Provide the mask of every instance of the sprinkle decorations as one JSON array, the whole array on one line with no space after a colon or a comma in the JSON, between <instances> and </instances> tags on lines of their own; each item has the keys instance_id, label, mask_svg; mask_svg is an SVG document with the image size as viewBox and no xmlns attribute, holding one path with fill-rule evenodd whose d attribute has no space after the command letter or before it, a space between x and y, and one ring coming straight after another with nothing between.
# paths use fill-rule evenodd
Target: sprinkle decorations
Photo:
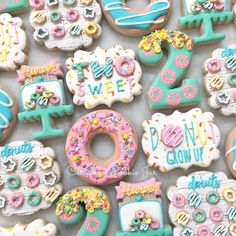
<instances>
[{"instance_id":1,"label":"sprinkle decorations","mask_svg":"<svg viewBox=\"0 0 236 236\"><path fill-rule=\"evenodd\" d=\"M209 96L208 102L209 106L214 109L218 109L223 115L228 116L236 114L236 84L234 80L236 73L236 45L230 45L223 48L216 49L212 54L212 57L207 59L204 64L205 74L205 80L204 78L206 90Z\"/></svg>"},{"instance_id":2,"label":"sprinkle decorations","mask_svg":"<svg viewBox=\"0 0 236 236\"><path fill-rule=\"evenodd\" d=\"M220 142L220 132L218 128L214 123L214 116L212 113L208 112L203 113L201 109L196 108L184 113L177 111L168 116L161 113L156 113L153 115L151 120L145 120L143 123L144 134L142 140L143 149L148 159L148 165L153 168L159 168L161 172L166 172L176 168L188 169L189 167L194 165L204 167L209 166L212 160L217 160L220 156L218 148L217 148Z\"/></svg>"},{"instance_id":3,"label":"sprinkle decorations","mask_svg":"<svg viewBox=\"0 0 236 236\"><path fill-rule=\"evenodd\" d=\"M1 0L0 9L0 14L4 13L8 13L10 12L14 14L20 12L24 11L24 10L28 9L29 5L29 4L28 0L3 0L2 2Z\"/></svg>"},{"instance_id":4,"label":"sprinkle decorations","mask_svg":"<svg viewBox=\"0 0 236 236\"><path fill-rule=\"evenodd\" d=\"M0 195L2 199L2 207L0 207L4 216L19 215L28 215L33 214L41 209L49 208L56 199L63 191L62 186L59 182L61 177L60 168L58 163L55 159L55 153L51 148L43 146L40 142L36 141L28 142L30 141L16 141L0 147L0 174L3 184L0 190ZM51 158L53 163L51 167L47 169L42 169L39 159L45 155ZM4 168L4 166L7 161L14 163L14 167L9 171ZM22 162L22 160L26 160L26 158L32 158L34 165L30 162ZM47 179L48 175L52 175L53 179ZM25 168L21 168L23 164Z\"/></svg>"},{"instance_id":5,"label":"sprinkle decorations","mask_svg":"<svg viewBox=\"0 0 236 236\"><path fill-rule=\"evenodd\" d=\"M0 227L0 236L28 236L33 235L52 236L58 236L57 229L55 225L51 223L47 224L41 219L36 219L38 220L35 220L29 224L25 225L26 224L17 224L13 227L10 228Z\"/></svg>"},{"instance_id":6,"label":"sprinkle decorations","mask_svg":"<svg viewBox=\"0 0 236 236\"><path fill-rule=\"evenodd\" d=\"M199 37L194 38L194 43L198 44L202 43L206 43L213 42L217 40L221 40L225 38L225 34L217 33L213 32L213 24L219 24L228 23L233 20L233 13L228 7L231 1L227 0L182 0L182 3L184 11L184 16L181 17L179 21L179 26L182 28L190 27L191 28L196 28L202 27L201 34L203 34Z\"/></svg>"},{"instance_id":7,"label":"sprinkle decorations","mask_svg":"<svg viewBox=\"0 0 236 236\"><path fill-rule=\"evenodd\" d=\"M99 185L102 184L108 184L117 181L125 176L136 159L136 155L138 144L137 135L135 130L126 118L122 115L114 111L108 110L97 110L84 116L74 124L69 132L66 143L66 154L71 167L75 173L88 182ZM115 144L116 151L110 159L105 161L97 160L91 152L90 149L90 140L98 134L105 134L111 137Z\"/></svg>"},{"instance_id":8,"label":"sprinkle decorations","mask_svg":"<svg viewBox=\"0 0 236 236\"><path fill-rule=\"evenodd\" d=\"M155 65L160 62L163 56L163 49L167 49L169 54L169 58L148 91L148 99L149 107L152 109L173 108L183 106L191 105L199 103L201 100L199 82L195 79L184 79L181 87L177 87L185 74L190 64L192 54L193 42L187 35L178 31L171 31L163 29L161 30L152 32L150 35L146 36L140 41L138 54L140 59L144 64L151 65Z\"/></svg>"},{"instance_id":9,"label":"sprinkle decorations","mask_svg":"<svg viewBox=\"0 0 236 236\"><path fill-rule=\"evenodd\" d=\"M56 213L59 221L65 224L72 224L76 223L80 221L83 215L83 208L82 204L84 204L86 212L87 212L84 224L83 224L78 233L78 235L84 236L88 235L92 235L100 236L104 235L104 233L110 221L110 216L111 208L110 201L107 196L105 192L97 188L91 187L79 187L71 190L66 193L66 194L62 196L57 204Z\"/></svg>"},{"instance_id":10,"label":"sprinkle decorations","mask_svg":"<svg viewBox=\"0 0 236 236\"><path fill-rule=\"evenodd\" d=\"M164 219L162 207L161 194L161 183L156 181L154 177L141 183L134 183L120 182L119 186L115 187L117 192L116 198L124 200L119 204L119 215L121 230L122 231L116 232L116 236L120 236L125 235L129 236L134 235L140 236L144 234L152 236L153 235L163 235L172 236L172 230L170 226L164 224Z\"/></svg>"},{"instance_id":11,"label":"sprinkle decorations","mask_svg":"<svg viewBox=\"0 0 236 236\"><path fill-rule=\"evenodd\" d=\"M49 49L56 49L64 51L74 51L80 48L84 47L86 48L92 45L94 39L96 39L100 37L102 30L99 24L102 18L102 12L100 6L96 0L90 1L88 4L81 0L72 1L64 0L49 1L44 0L40 1L31 0L31 5L33 9L30 15L30 22L34 29L35 30L33 36L35 40L39 43L43 44Z\"/></svg>"},{"instance_id":12,"label":"sprinkle decorations","mask_svg":"<svg viewBox=\"0 0 236 236\"><path fill-rule=\"evenodd\" d=\"M88 109L94 108L100 104L104 104L110 107L115 101L120 101L125 103L133 101L134 96L142 94L142 87L139 83L142 75L142 71L140 65L135 59L135 54L133 50L124 50L121 46L117 45L107 50L96 48L93 52L80 51L82 50L76 52L73 58L69 58L66 63L67 68L69 70L66 77L66 81L70 91L73 95L73 102L77 105L84 105Z\"/></svg>"},{"instance_id":13,"label":"sprinkle decorations","mask_svg":"<svg viewBox=\"0 0 236 236\"><path fill-rule=\"evenodd\" d=\"M22 66L20 70L17 71L18 75L18 82L24 84L21 89L21 99L23 111L18 114L18 120L25 122L33 122L41 120L42 122L42 131L36 132L32 134L33 138L38 139L52 138L64 135L64 130L54 128L53 123L52 117L54 118L73 114L73 105L66 105L63 86L62 81L57 78L62 77L63 73L61 70L61 64L49 63L42 66Z\"/></svg>"},{"instance_id":14,"label":"sprinkle decorations","mask_svg":"<svg viewBox=\"0 0 236 236\"><path fill-rule=\"evenodd\" d=\"M224 173L220 172L216 172L216 173L205 171L191 173L190 175L178 178L176 185L169 188L167 192L168 198L171 203L169 207L169 216L171 221L175 227L172 235L179 235L183 236L188 235L235 235L235 228L233 229L235 225L234 218L236 212L235 203L236 181L232 179L228 179ZM195 201L187 201L191 196L195 196ZM180 206L179 201L183 201L184 198L184 204ZM182 195L182 200L177 196ZM197 197L202 201L197 201Z\"/></svg>"}]
</instances>

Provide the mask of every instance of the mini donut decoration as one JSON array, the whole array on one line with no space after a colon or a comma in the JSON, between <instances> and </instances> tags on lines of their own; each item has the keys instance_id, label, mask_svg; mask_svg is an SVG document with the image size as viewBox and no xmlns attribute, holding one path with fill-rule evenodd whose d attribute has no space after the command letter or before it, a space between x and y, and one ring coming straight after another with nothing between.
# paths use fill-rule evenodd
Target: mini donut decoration
<instances>
[{"instance_id":1,"label":"mini donut decoration","mask_svg":"<svg viewBox=\"0 0 236 236\"><path fill-rule=\"evenodd\" d=\"M123 178L129 170L135 160L138 146L138 138L135 130L126 118L122 115L114 111L108 110L99 110L90 113L84 116L73 125L68 135L66 143L66 152L68 160L74 172L84 180L93 184L99 185L99 184L103 185L115 182ZM102 161L97 159L90 151L90 145L93 138L100 134L105 134L111 137L115 146L115 152L109 160Z\"/></svg>"}]
</instances>

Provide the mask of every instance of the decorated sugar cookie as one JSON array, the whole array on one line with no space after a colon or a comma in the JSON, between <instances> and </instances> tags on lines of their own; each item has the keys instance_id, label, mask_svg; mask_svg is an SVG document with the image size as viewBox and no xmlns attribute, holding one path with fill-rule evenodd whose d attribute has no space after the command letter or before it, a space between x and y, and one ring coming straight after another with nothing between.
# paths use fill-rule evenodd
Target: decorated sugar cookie
<instances>
[{"instance_id":1,"label":"decorated sugar cookie","mask_svg":"<svg viewBox=\"0 0 236 236\"><path fill-rule=\"evenodd\" d=\"M183 80L182 85L179 86L189 66L191 61L193 44L192 40L186 35L178 31L171 31L163 29L161 30L152 32L150 35L146 36L140 41L138 54L142 63L149 65L155 65L161 62L163 55L163 49L167 49L169 54L169 58L152 84L148 92L148 101L150 109L176 108L177 107L191 105L199 103L201 100L199 84L196 79L187 79Z\"/></svg>"},{"instance_id":2,"label":"decorated sugar cookie","mask_svg":"<svg viewBox=\"0 0 236 236\"><path fill-rule=\"evenodd\" d=\"M102 12L100 6L96 0L30 0L30 3L33 9L30 16L30 22L34 29L33 37L38 43L43 44L49 49L57 49L65 51L73 51L80 48L85 47L89 47L93 42L93 40L98 38L101 34L102 30L99 24L101 20L102 16Z\"/></svg>"},{"instance_id":3,"label":"decorated sugar cookie","mask_svg":"<svg viewBox=\"0 0 236 236\"><path fill-rule=\"evenodd\" d=\"M60 234L57 234L57 229L55 225L51 223L47 224L41 219L36 219L38 220L35 220L31 223L27 225L23 224L17 224L13 227L12 228L8 228L0 227L0 236L32 236L36 235L47 236L57 236Z\"/></svg>"},{"instance_id":4,"label":"decorated sugar cookie","mask_svg":"<svg viewBox=\"0 0 236 236\"><path fill-rule=\"evenodd\" d=\"M236 84L235 80L236 74L236 44L234 45L226 46L223 48L217 49L212 53L212 57L206 60L204 64L204 68L206 73L205 78L205 84L206 90L209 95L208 103L211 107L215 109L219 109L222 114L227 116L236 114Z\"/></svg>"},{"instance_id":5,"label":"decorated sugar cookie","mask_svg":"<svg viewBox=\"0 0 236 236\"><path fill-rule=\"evenodd\" d=\"M107 19L114 29L123 34L132 36L136 36L145 35L156 29L161 28L168 20L171 8L171 0L151 0L149 5L145 8L141 10L132 9L128 7L125 0L103 0L101 1L103 12Z\"/></svg>"},{"instance_id":6,"label":"decorated sugar cookie","mask_svg":"<svg viewBox=\"0 0 236 236\"><path fill-rule=\"evenodd\" d=\"M172 230L169 225L165 225L164 220L163 209L161 197L161 183L156 181L154 177L148 180L140 183L134 183L120 182L119 186L115 187L117 192L116 199L123 201L119 204L119 208L118 212L120 221L121 231L116 233L116 236L129 236L136 235L134 236L151 235L149 236L159 235L172 236Z\"/></svg>"},{"instance_id":7,"label":"decorated sugar cookie","mask_svg":"<svg viewBox=\"0 0 236 236\"><path fill-rule=\"evenodd\" d=\"M73 105L66 105L63 84L62 80L59 80L63 75L60 64L49 62L48 64L41 66L23 66L17 71L18 75L18 82L24 84L21 88L21 95L22 109L23 111L18 114L18 119L23 122L31 122L42 121L42 131L36 132L32 134L33 138L37 139L41 139L52 138L64 135L64 130L55 128L53 124L53 118L55 118L67 115L71 115L73 112Z\"/></svg>"},{"instance_id":8,"label":"decorated sugar cookie","mask_svg":"<svg viewBox=\"0 0 236 236\"><path fill-rule=\"evenodd\" d=\"M171 203L169 207L169 216L171 221L175 227L172 235L188 236L186 235L209 236L213 235L216 236L229 235L234 236L236 231L235 214L236 216L236 181L227 177L223 172L205 172L195 172L189 175L178 178L176 185L169 188L168 192L168 197Z\"/></svg>"},{"instance_id":9,"label":"decorated sugar cookie","mask_svg":"<svg viewBox=\"0 0 236 236\"><path fill-rule=\"evenodd\" d=\"M106 193L102 190L97 188L91 187L79 187L69 191L64 195L61 198L57 204L56 213L59 221L63 223L68 225L78 223L82 219L84 211L84 204L85 206L86 216L84 222L79 231L77 235L84 236L103 236L110 222L110 218L111 208L110 201Z\"/></svg>"},{"instance_id":10,"label":"decorated sugar cookie","mask_svg":"<svg viewBox=\"0 0 236 236\"><path fill-rule=\"evenodd\" d=\"M10 12L13 14L20 13L28 9L29 5L29 1L27 0L2 0L0 4L0 14Z\"/></svg>"},{"instance_id":11,"label":"decorated sugar cookie","mask_svg":"<svg viewBox=\"0 0 236 236\"><path fill-rule=\"evenodd\" d=\"M52 204L62 192L62 185L60 184L61 174L60 166L56 160L54 151L48 147L44 147L40 142L34 141L31 142L27 141L16 141L0 147L0 178L1 176L0 185L0 209L5 216L18 215L28 215L33 214L41 209L49 208Z\"/></svg>"},{"instance_id":12,"label":"decorated sugar cookie","mask_svg":"<svg viewBox=\"0 0 236 236\"><path fill-rule=\"evenodd\" d=\"M135 59L135 54L133 50L125 50L120 46L115 46L107 50L99 48L91 52L84 51L80 50L75 53L74 57L67 60L66 65L69 71L67 74L66 79L67 84L73 96L73 100L76 105L84 105L88 109L98 106L99 104L103 104L110 106L117 101L126 102L131 102L136 95L140 95L142 91L142 86L138 83L142 75L142 71L140 65Z\"/></svg>"},{"instance_id":13,"label":"decorated sugar cookie","mask_svg":"<svg viewBox=\"0 0 236 236\"><path fill-rule=\"evenodd\" d=\"M126 176L135 161L138 147L138 138L135 130L132 125L124 116L117 112L110 110L97 110L86 115L79 119L72 127L68 134L66 145L66 154L69 162L74 172L87 182L98 185L103 185L113 183ZM109 136L114 141L115 150L112 156L107 160L103 160L96 158L90 149L91 142L98 134L104 134Z\"/></svg>"},{"instance_id":14,"label":"decorated sugar cookie","mask_svg":"<svg viewBox=\"0 0 236 236\"><path fill-rule=\"evenodd\" d=\"M142 140L143 149L148 159L149 166L153 168L159 168L161 172L166 172L176 168L180 168L187 169L191 166L195 165L196 166L206 167L210 165L211 161L220 158L220 153L218 147L220 140L220 132L214 121L214 114L207 112L203 113L201 109L197 108L184 113L177 111L168 116L161 113L156 113L153 115L151 120L145 120L143 124L144 134Z\"/></svg>"},{"instance_id":15,"label":"decorated sugar cookie","mask_svg":"<svg viewBox=\"0 0 236 236\"><path fill-rule=\"evenodd\" d=\"M27 55L25 54L27 42L26 38L26 34L22 28L22 20L18 17L12 17L10 14L6 13L4 14L0 14L0 70L14 71L17 67L26 63L27 61Z\"/></svg>"},{"instance_id":16,"label":"decorated sugar cookie","mask_svg":"<svg viewBox=\"0 0 236 236\"><path fill-rule=\"evenodd\" d=\"M236 127L234 127L230 132L227 137L225 145L225 156L227 164L231 172L236 179Z\"/></svg>"},{"instance_id":17,"label":"decorated sugar cookie","mask_svg":"<svg viewBox=\"0 0 236 236\"><path fill-rule=\"evenodd\" d=\"M196 44L204 43L208 43L224 39L226 34L222 33L215 33L213 29L213 24L223 24L231 22L233 19L233 13L230 8L230 0L182 0L182 4L183 14L179 21L179 26L182 28L200 28L201 36L193 39Z\"/></svg>"}]
</instances>

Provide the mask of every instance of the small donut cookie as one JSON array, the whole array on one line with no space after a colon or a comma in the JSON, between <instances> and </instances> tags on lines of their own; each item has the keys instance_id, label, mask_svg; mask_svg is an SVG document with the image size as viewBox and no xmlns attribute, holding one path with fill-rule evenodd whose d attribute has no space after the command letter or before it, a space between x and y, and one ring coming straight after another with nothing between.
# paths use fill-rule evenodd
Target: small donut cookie
<instances>
[{"instance_id":1,"label":"small donut cookie","mask_svg":"<svg viewBox=\"0 0 236 236\"><path fill-rule=\"evenodd\" d=\"M126 3L126 0L101 0L103 12L105 16L113 28L119 32L131 36L138 36L145 35L156 29L162 28L167 21L171 10L171 0L150 0L150 4L146 8L141 10L137 10L129 8Z\"/></svg>"},{"instance_id":2,"label":"small donut cookie","mask_svg":"<svg viewBox=\"0 0 236 236\"><path fill-rule=\"evenodd\" d=\"M236 199L235 195L236 191L236 181L227 177L223 172L215 172L202 171L198 172L194 172L187 176L183 176L177 179L175 186L171 186L167 191L168 198L171 202L169 206L169 216L171 221L175 227L172 235L177 235L184 236L188 235L205 236L230 235L235 236L236 230L235 219L236 221Z\"/></svg>"},{"instance_id":3,"label":"small donut cookie","mask_svg":"<svg viewBox=\"0 0 236 236\"><path fill-rule=\"evenodd\" d=\"M209 106L214 109L218 109L223 115L227 116L232 115L236 115L236 83L235 79L236 75L236 44L233 45L225 46L226 47L217 49L212 53L212 57L207 59L204 64L204 70L206 74L205 77L205 87L207 92L209 96L208 102Z\"/></svg>"},{"instance_id":4,"label":"small donut cookie","mask_svg":"<svg viewBox=\"0 0 236 236\"><path fill-rule=\"evenodd\" d=\"M236 127L234 127L230 132L227 137L225 144L225 156L227 164L231 172L236 179Z\"/></svg>"},{"instance_id":5,"label":"small donut cookie","mask_svg":"<svg viewBox=\"0 0 236 236\"><path fill-rule=\"evenodd\" d=\"M203 43L210 43L215 41L224 39L226 34L220 33L215 33L213 29L213 25L218 24L230 23L233 19L233 13L229 7L230 3L230 0L182 0L182 7L184 16L180 17L179 24L181 28L200 28L201 36L194 38L194 43L198 44Z\"/></svg>"},{"instance_id":6,"label":"small donut cookie","mask_svg":"<svg viewBox=\"0 0 236 236\"><path fill-rule=\"evenodd\" d=\"M136 158L136 154L138 146L138 138L135 129L123 115L111 110L97 110L86 115L79 119L72 127L68 135L66 143L66 154L73 171L83 179L93 184L102 185L113 183L124 177L130 169ZM92 139L99 134L106 134L112 138L115 146L115 151L111 158L108 160L103 161L98 159L91 153L90 146Z\"/></svg>"},{"instance_id":7,"label":"small donut cookie","mask_svg":"<svg viewBox=\"0 0 236 236\"><path fill-rule=\"evenodd\" d=\"M103 236L110 222L110 218L111 208L110 201L106 193L102 190L97 188L91 187L79 187L69 191L61 197L57 204L56 213L58 220L64 224L74 224L78 222L82 219L84 210L84 204L86 211L86 217L84 223L81 227L77 235L84 236L92 235L97 236Z\"/></svg>"},{"instance_id":8,"label":"small donut cookie","mask_svg":"<svg viewBox=\"0 0 236 236\"><path fill-rule=\"evenodd\" d=\"M144 134L142 140L143 149L148 159L148 165L153 168L159 168L161 172L166 172L176 168L180 168L187 169L193 165L197 166L206 167L210 165L211 161L220 158L220 153L218 147L220 140L220 132L214 121L214 115L210 112L203 112L200 108L196 108L184 113L177 111L170 115L165 115L161 113L156 113L153 115L151 120L145 120L143 123Z\"/></svg>"},{"instance_id":9,"label":"small donut cookie","mask_svg":"<svg viewBox=\"0 0 236 236\"><path fill-rule=\"evenodd\" d=\"M29 6L29 1L27 0L3 0L1 3L0 10L0 14L5 13L10 13L16 15L14 14L19 14L27 10L28 10Z\"/></svg>"},{"instance_id":10,"label":"small donut cookie","mask_svg":"<svg viewBox=\"0 0 236 236\"><path fill-rule=\"evenodd\" d=\"M94 39L96 39L100 37L102 30L99 24L102 18L102 11L100 6L96 0L85 1L81 0L30 0L30 3L33 9L30 15L30 22L35 31L34 32L33 36L36 41L37 42L46 46L49 50L56 49L64 51L74 51L80 48L84 47L88 47L92 45Z\"/></svg>"},{"instance_id":11,"label":"small donut cookie","mask_svg":"<svg viewBox=\"0 0 236 236\"><path fill-rule=\"evenodd\" d=\"M67 68L69 70L66 77L66 81L70 91L73 95L73 100L76 105L83 105L83 103L88 110L99 105L104 104L110 107L114 102L119 101L127 103L132 101L134 97L142 93L142 87L139 83L142 75L142 70L139 64L135 59L135 55L134 51L130 49L125 50L120 46L118 45L106 50L97 47L93 52L81 51L77 51L73 58L69 58L66 63Z\"/></svg>"}]
</instances>

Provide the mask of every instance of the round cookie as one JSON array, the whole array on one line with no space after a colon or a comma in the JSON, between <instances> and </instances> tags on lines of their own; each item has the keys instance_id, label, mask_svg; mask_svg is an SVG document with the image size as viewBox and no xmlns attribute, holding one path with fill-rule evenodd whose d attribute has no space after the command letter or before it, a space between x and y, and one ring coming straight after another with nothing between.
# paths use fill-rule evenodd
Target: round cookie
<instances>
[{"instance_id":1,"label":"round cookie","mask_svg":"<svg viewBox=\"0 0 236 236\"><path fill-rule=\"evenodd\" d=\"M205 87L207 92L209 96L208 102L209 106L214 109L218 109L223 115L228 116L236 114L236 84L235 80L236 72L236 44L232 45L226 46L224 48L220 48L213 51L212 57L207 59L204 64L204 70L206 74L204 80Z\"/></svg>"},{"instance_id":2,"label":"round cookie","mask_svg":"<svg viewBox=\"0 0 236 236\"><path fill-rule=\"evenodd\" d=\"M56 49L64 51L73 51L83 47L89 47L93 42L93 40L98 38L101 34L102 30L99 24L101 20L102 16L102 12L100 6L96 0L39 0L30 0L30 3L33 9L30 15L30 22L34 30L33 36L37 43L43 44L49 49Z\"/></svg>"},{"instance_id":3,"label":"round cookie","mask_svg":"<svg viewBox=\"0 0 236 236\"><path fill-rule=\"evenodd\" d=\"M225 154L226 162L231 172L236 179L236 127L234 127L230 132L227 137L225 144Z\"/></svg>"},{"instance_id":4,"label":"round cookie","mask_svg":"<svg viewBox=\"0 0 236 236\"><path fill-rule=\"evenodd\" d=\"M86 115L79 119L72 127L68 134L66 145L66 154L69 162L74 172L87 182L98 185L103 185L112 183L117 181L125 176L131 167L135 160L138 146L138 138L135 130L133 127L125 117L117 112L110 110L97 110ZM90 149L91 142L95 136L100 134L105 134L111 137L114 143L115 151L112 156L112 157L104 161L95 157L92 153Z\"/></svg>"},{"instance_id":5,"label":"round cookie","mask_svg":"<svg viewBox=\"0 0 236 236\"><path fill-rule=\"evenodd\" d=\"M119 32L131 36L140 36L145 35L156 29L162 28L167 21L171 10L171 0L150 0L150 4L145 8L141 10L137 10L129 8L126 3L126 0L115 0L117 1L109 0L101 0L102 9L105 16L113 28Z\"/></svg>"}]
</instances>

